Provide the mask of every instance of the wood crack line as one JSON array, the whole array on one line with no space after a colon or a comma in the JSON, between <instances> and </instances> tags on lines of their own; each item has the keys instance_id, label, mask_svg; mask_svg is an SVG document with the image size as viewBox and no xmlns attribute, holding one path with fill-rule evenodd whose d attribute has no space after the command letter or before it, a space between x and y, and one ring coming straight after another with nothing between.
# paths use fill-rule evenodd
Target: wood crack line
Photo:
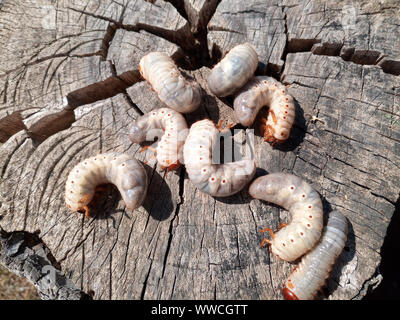
<instances>
[{"instance_id":1,"label":"wood crack line","mask_svg":"<svg viewBox=\"0 0 400 320\"><path fill-rule=\"evenodd\" d=\"M97 39L93 39L80 43L71 49L66 52L54 54L37 59L33 61L24 63L21 65L12 69L4 71L0 76L0 78L4 77L22 68L24 68L39 64L46 61L58 58L83 58L97 55L102 56L102 51L100 50L95 52L84 54L72 54L72 52L78 48L83 45L91 42L103 40L102 38L95 38Z\"/></svg>"},{"instance_id":2,"label":"wood crack line","mask_svg":"<svg viewBox=\"0 0 400 320\"><path fill-rule=\"evenodd\" d=\"M179 181L179 199L180 199L176 206L176 208L174 216L171 220L169 228L169 236L166 250L163 263L163 267L161 279L162 277L163 279L168 257L171 246L173 235L173 225L178 216L178 215L180 208L184 201L183 193L184 191L184 179L186 170L182 166L180 170Z\"/></svg>"},{"instance_id":3,"label":"wood crack line","mask_svg":"<svg viewBox=\"0 0 400 320\"><path fill-rule=\"evenodd\" d=\"M138 22L135 24L125 24L120 21L115 20L111 18L99 15L74 8L68 6L68 9L77 12L99 19L104 20L109 22L113 25L118 29L123 29L129 31L136 32L145 31L162 38L184 49L188 49L187 43L191 42L186 40L189 35L183 26L181 29L175 30L170 30L163 28L150 25L143 23Z\"/></svg>"},{"instance_id":4,"label":"wood crack line","mask_svg":"<svg viewBox=\"0 0 400 320\"><path fill-rule=\"evenodd\" d=\"M340 57L343 61L350 62L361 65L365 65L378 66L384 73L397 76L400 75L400 61L389 59L381 52L374 50L359 50L355 47L345 47L344 43L325 42L321 39L309 39L293 38L287 41L287 46L282 56L285 57L289 53L310 52L315 55Z\"/></svg>"}]
</instances>

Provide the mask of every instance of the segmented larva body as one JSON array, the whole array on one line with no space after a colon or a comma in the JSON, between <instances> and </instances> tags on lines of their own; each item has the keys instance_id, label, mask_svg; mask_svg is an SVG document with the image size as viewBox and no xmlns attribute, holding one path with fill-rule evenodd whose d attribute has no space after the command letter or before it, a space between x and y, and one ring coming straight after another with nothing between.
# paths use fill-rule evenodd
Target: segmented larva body
<instances>
[{"instance_id":1,"label":"segmented larva body","mask_svg":"<svg viewBox=\"0 0 400 320\"><path fill-rule=\"evenodd\" d=\"M201 102L201 90L199 85L194 81L189 81L185 79L171 58L165 52L151 52L143 57L140 61L139 70L142 76L152 87L157 94L161 101L165 103L168 107L182 113L188 113L197 109Z\"/></svg>"},{"instance_id":2,"label":"segmented larva body","mask_svg":"<svg viewBox=\"0 0 400 320\"><path fill-rule=\"evenodd\" d=\"M295 106L293 98L287 91L284 85L271 77L263 76L256 76L251 79L237 94L234 100L234 108L237 119L242 125L247 126L252 125L260 109L265 106L269 107L267 119L262 119L262 129L266 141L273 143L277 143L282 142L288 138L295 118Z\"/></svg>"},{"instance_id":3,"label":"segmented larva body","mask_svg":"<svg viewBox=\"0 0 400 320\"><path fill-rule=\"evenodd\" d=\"M219 63L214 66L208 78L208 85L211 91L217 96L224 97L232 94L244 85L253 75L258 65L258 55L253 45L249 43L238 45L231 49Z\"/></svg>"},{"instance_id":4,"label":"segmented larva body","mask_svg":"<svg viewBox=\"0 0 400 320\"><path fill-rule=\"evenodd\" d=\"M141 163L130 155L114 153L105 153L88 158L76 165L71 171L68 176L65 188L65 198L66 206L73 211L85 211L86 217L90 216L88 205L92 201L95 191L95 187L99 185L110 183L114 184L118 189L128 209L135 209L141 205L146 195L148 183L146 171Z\"/></svg>"},{"instance_id":5,"label":"segmented larva body","mask_svg":"<svg viewBox=\"0 0 400 320\"><path fill-rule=\"evenodd\" d=\"M307 183L300 178L294 175L285 173L273 173L258 178L250 185L249 194L254 198L261 199L278 205L289 211L291 215L291 222L277 232L272 234L272 238L269 242L271 251L280 258L287 261L293 261L311 249L317 242L320 238L323 225L323 209L321 200L319 194Z\"/></svg>"},{"instance_id":6,"label":"segmented larva body","mask_svg":"<svg viewBox=\"0 0 400 320\"><path fill-rule=\"evenodd\" d=\"M140 143L144 141L150 141L154 140L155 136L159 136L159 141L157 145L156 152L157 159L162 169L172 169L179 166L183 161L183 146L188 133L189 132L185 118L179 113L169 108L161 108L147 113L137 119L134 123L130 130L129 135L130 140L135 143ZM162 132L161 138L159 135L161 128Z\"/></svg>"},{"instance_id":7,"label":"segmented larva body","mask_svg":"<svg viewBox=\"0 0 400 320\"><path fill-rule=\"evenodd\" d=\"M256 168L254 159L245 159L235 162L219 164L212 162L212 154L215 144L219 142L219 132L212 121L205 119L194 123L191 127L184 146L184 157L185 165L189 178L193 184L203 192L216 197L225 197L237 193L251 180L255 173Z\"/></svg>"},{"instance_id":8,"label":"segmented larva body","mask_svg":"<svg viewBox=\"0 0 400 320\"><path fill-rule=\"evenodd\" d=\"M308 300L313 299L318 290L322 287L329 276L331 270L336 260L343 250L347 239L348 225L346 218L339 211L334 211L329 214L329 218L320 241L310 252L303 257L301 261L292 272L286 281L283 290L284 298L290 300Z\"/></svg>"}]
</instances>

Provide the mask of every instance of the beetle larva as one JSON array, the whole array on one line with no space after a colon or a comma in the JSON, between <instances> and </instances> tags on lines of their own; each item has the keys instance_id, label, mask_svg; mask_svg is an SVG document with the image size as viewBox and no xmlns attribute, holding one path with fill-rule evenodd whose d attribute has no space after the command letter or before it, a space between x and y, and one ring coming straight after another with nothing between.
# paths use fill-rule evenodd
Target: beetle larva
<instances>
[{"instance_id":1,"label":"beetle larva","mask_svg":"<svg viewBox=\"0 0 400 320\"><path fill-rule=\"evenodd\" d=\"M188 113L197 109L201 101L201 90L199 85L194 81L189 81L185 79L171 58L165 52L151 52L143 57L140 61L139 70L143 78L152 86L153 90L157 93L160 100L170 108L182 113Z\"/></svg>"},{"instance_id":2,"label":"beetle larva","mask_svg":"<svg viewBox=\"0 0 400 320\"><path fill-rule=\"evenodd\" d=\"M205 119L194 123L191 127L184 146L184 157L185 165L189 178L193 184L203 192L216 197L225 197L237 193L251 180L255 173L256 168L254 159L244 159L239 161L221 164L213 163L212 158L212 152L219 141L219 131L211 120Z\"/></svg>"},{"instance_id":3,"label":"beetle larva","mask_svg":"<svg viewBox=\"0 0 400 320\"><path fill-rule=\"evenodd\" d=\"M111 153L106 153L85 159L74 167L68 176L65 189L65 200L67 207L73 211L84 211L87 219L89 216L89 204L92 200L95 192L95 187L102 184L112 183L117 187L126 205L129 210L137 208L141 205L145 197L148 183L146 171L141 163L131 156L125 154Z\"/></svg>"},{"instance_id":4,"label":"beetle larva","mask_svg":"<svg viewBox=\"0 0 400 320\"><path fill-rule=\"evenodd\" d=\"M208 85L211 91L217 96L224 97L232 94L241 87L251 78L258 66L258 55L253 45L249 43L238 45L231 49L219 63L214 66L208 78Z\"/></svg>"},{"instance_id":5,"label":"beetle larva","mask_svg":"<svg viewBox=\"0 0 400 320\"><path fill-rule=\"evenodd\" d=\"M332 211L329 215L328 221L320 241L311 251L302 258L301 262L297 265L288 278L285 283L283 290L284 297L288 300L308 300L313 299L318 290L322 287L329 276L331 270L336 260L341 253L345 245L347 239L348 225L346 218L338 211Z\"/></svg>"},{"instance_id":6,"label":"beetle larva","mask_svg":"<svg viewBox=\"0 0 400 320\"><path fill-rule=\"evenodd\" d=\"M295 118L295 107L293 97L287 93L286 87L281 83L271 77L263 76L256 76L251 79L237 94L234 100L234 108L237 119L242 125L247 126L252 125L260 109L264 106L269 106L268 115L267 119L262 119L262 130L266 141L273 143L277 143L282 142L288 138Z\"/></svg>"},{"instance_id":7,"label":"beetle larva","mask_svg":"<svg viewBox=\"0 0 400 320\"><path fill-rule=\"evenodd\" d=\"M169 108L161 108L147 113L136 120L130 130L129 135L130 140L135 143L139 143L152 140L159 134L161 128L162 135L159 139L156 150L157 160L163 170L166 169L170 170L179 166L182 161L183 147L188 131L188 130L185 118L179 113Z\"/></svg>"},{"instance_id":8,"label":"beetle larva","mask_svg":"<svg viewBox=\"0 0 400 320\"><path fill-rule=\"evenodd\" d=\"M320 238L323 225L323 209L321 200L319 194L307 183L300 178L294 175L285 173L273 173L258 178L250 185L249 194L254 198L261 199L278 205L289 211L291 215L291 222L274 234L270 229L264 229L271 232L271 240L264 240L269 242L271 251L280 258L287 261L293 261L311 249Z\"/></svg>"}]
</instances>

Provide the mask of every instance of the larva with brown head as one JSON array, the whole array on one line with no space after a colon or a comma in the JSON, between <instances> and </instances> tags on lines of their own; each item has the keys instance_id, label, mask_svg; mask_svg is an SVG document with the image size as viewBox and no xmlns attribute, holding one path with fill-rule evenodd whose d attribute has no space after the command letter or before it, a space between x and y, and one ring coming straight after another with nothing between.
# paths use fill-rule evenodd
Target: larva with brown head
<instances>
[{"instance_id":1,"label":"larva with brown head","mask_svg":"<svg viewBox=\"0 0 400 320\"><path fill-rule=\"evenodd\" d=\"M158 95L159 99L169 107L181 113L189 113L198 108L201 102L201 87L194 81L189 81L185 79L171 58L165 52L151 52L140 59L139 70L143 78L151 85L153 89Z\"/></svg>"},{"instance_id":2,"label":"larva with brown head","mask_svg":"<svg viewBox=\"0 0 400 320\"><path fill-rule=\"evenodd\" d=\"M111 183L117 187L128 209L131 210L139 207L145 198L147 190L148 182L146 171L141 163L130 155L114 153L105 153L88 158L77 164L71 171L68 176L65 188L65 198L66 206L73 211L84 211L87 218L89 217L89 205L93 198L95 191L95 187L99 185Z\"/></svg>"},{"instance_id":3,"label":"larva with brown head","mask_svg":"<svg viewBox=\"0 0 400 320\"><path fill-rule=\"evenodd\" d=\"M287 279L284 285L283 292L285 299L290 300L308 300L313 299L317 292L324 284L329 275L332 268L336 260L343 250L347 239L348 227L348 223L345 217L339 211L334 211L329 214L328 221L320 241L310 252L305 255Z\"/></svg>"},{"instance_id":4,"label":"larva with brown head","mask_svg":"<svg viewBox=\"0 0 400 320\"><path fill-rule=\"evenodd\" d=\"M144 141L152 141L157 135L159 140L156 150L156 157L161 169L166 169L170 170L179 166L182 162L183 145L189 130L185 119L181 114L169 108L161 108L147 113L137 119L132 126L129 132L129 137L132 142L136 143L140 143Z\"/></svg>"},{"instance_id":5,"label":"larva with brown head","mask_svg":"<svg viewBox=\"0 0 400 320\"><path fill-rule=\"evenodd\" d=\"M255 76L236 94L234 101L234 110L237 118L240 123L245 126L251 126L253 123L260 109L265 106L269 107L267 119L263 118L261 128L263 132L265 140L271 143L279 143L285 141L289 136L295 117L295 106L293 97L287 93L286 87L281 83L271 77L263 76Z\"/></svg>"},{"instance_id":6,"label":"larva with brown head","mask_svg":"<svg viewBox=\"0 0 400 320\"><path fill-rule=\"evenodd\" d=\"M221 164L213 163L212 158L212 153L216 144L219 142L219 131L211 120L205 119L194 123L191 127L184 145L184 157L185 165L189 178L193 184L203 192L215 197L225 197L237 193L251 180L255 173L256 168L254 159L245 159L234 162Z\"/></svg>"},{"instance_id":7,"label":"larva with brown head","mask_svg":"<svg viewBox=\"0 0 400 320\"><path fill-rule=\"evenodd\" d=\"M275 233L271 232L272 239L269 242L271 251L280 258L287 261L293 261L309 251L317 242L321 235L323 224L323 209L321 200L319 194L307 183L300 178L294 175L285 173L273 173L258 178L251 183L249 190L249 194L254 198L261 199L278 205L289 211L291 215L291 219L290 223Z\"/></svg>"},{"instance_id":8,"label":"larva with brown head","mask_svg":"<svg viewBox=\"0 0 400 320\"><path fill-rule=\"evenodd\" d=\"M253 75L258 65L258 55L253 45L249 43L245 43L236 46L230 50L220 62L213 67L207 81L208 81L209 90L217 96L224 97L232 94L244 85Z\"/></svg>"}]
</instances>

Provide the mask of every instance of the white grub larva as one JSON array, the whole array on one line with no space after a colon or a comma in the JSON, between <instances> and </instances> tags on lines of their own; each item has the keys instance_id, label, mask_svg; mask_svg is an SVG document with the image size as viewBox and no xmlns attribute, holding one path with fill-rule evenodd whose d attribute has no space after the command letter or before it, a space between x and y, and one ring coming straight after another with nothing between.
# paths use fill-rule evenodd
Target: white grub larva
<instances>
[{"instance_id":1,"label":"white grub larva","mask_svg":"<svg viewBox=\"0 0 400 320\"><path fill-rule=\"evenodd\" d=\"M130 155L114 153L105 153L88 158L76 165L71 171L68 176L65 188L65 198L66 206L73 211L85 211L85 217L89 218L89 204L93 199L95 192L95 187L99 185L111 183L117 187L128 209L131 210L139 207L142 203L146 195L148 183L146 171L141 163Z\"/></svg>"},{"instance_id":2,"label":"white grub larva","mask_svg":"<svg viewBox=\"0 0 400 320\"><path fill-rule=\"evenodd\" d=\"M181 73L171 58L165 52L151 52L140 59L139 70L143 78L151 85L153 89L158 95L159 99L169 107L181 113L189 113L198 108L201 102L201 87L194 81L188 81Z\"/></svg>"},{"instance_id":3,"label":"white grub larva","mask_svg":"<svg viewBox=\"0 0 400 320\"><path fill-rule=\"evenodd\" d=\"M186 137L189 132L185 118L180 113L168 108L160 108L147 113L137 119L130 129L129 134L130 140L135 143L140 143L144 141L152 141L157 135L159 140L155 151L156 153L157 160L162 170L166 169L171 170L179 167L183 160L183 147Z\"/></svg>"},{"instance_id":4,"label":"white grub larva","mask_svg":"<svg viewBox=\"0 0 400 320\"><path fill-rule=\"evenodd\" d=\"M244 85L253 75L258 65L258 55L253 45L249 43L245 43L236 46L230 50L220 62L214 66L208 78L208 84L210 91L217 96L224 97L232 94Z\"/></svg>"},{"instance_id":5,"label":"white grub larva","mask_svg":"<svg viewBox=\"0 0 400 320\"><path fill-rule=\"evenodd\" d=\"M184 157L185 165L189 178L193 184L203 192L215 197L225 197L237 193L251 180L255 173L256 168L254 159L244 159L239 161L221 164L213 163L212 157L212 153L216 144L219 143L219 131L211 120L205 119L194 123L191 127L184 146Z\"/></svg>"},{"instance_id":6,"label":"white grub larva","mask_svg":"<svg viewBox=\"0 0 400 320\"><path fill-rule=\"evenodd\" d=\"M267 119L262 118L261 131L262 129L265 140L273 144L285 141L289 136L295 117L295 106L293 98L287 91L284 85L271 77L263 76L256 76L251 79L237 94L234 100L234 108L237 119L243 126L251 126L253 123L260 109L265 106L269 107Z\"/></svg>"},{"instance_id":7,"label":"white grub larva","mask_svg":"<svg viewBox=\"0 0 400 320\"><path fill-rule=\"evenodd\" d=\"M328 221L323 233L320 241L309 253L305 255L289 276L284 285L283 292L285 299L290 300L309 300L313 299L317 292L324 284L329 275L332 268L335 262L343 250L347 239L348 227L348 223L345 217L339 211L332 211L329 215Z\"/></svg>"},{"instance_id":8,"label":"white grub larva","mask_svg":"<svg viewBox=\"0 0 400 320\"><path fill-rule=\"evenodd\" d=\"M271 229L262 230L271 232L271 240L263 239L271 245L270 246L271 252L286 261L293 261L307 252L315 245L320 238L323 225L323 209L321 200L319 194L307 183L300 178L294 175L285 173L272 173L255 179L250 186L249 193L253 198L261 199L278 205L289 211L291 215L291 222L274 234Z\"/></svg>"}]
</instances>

